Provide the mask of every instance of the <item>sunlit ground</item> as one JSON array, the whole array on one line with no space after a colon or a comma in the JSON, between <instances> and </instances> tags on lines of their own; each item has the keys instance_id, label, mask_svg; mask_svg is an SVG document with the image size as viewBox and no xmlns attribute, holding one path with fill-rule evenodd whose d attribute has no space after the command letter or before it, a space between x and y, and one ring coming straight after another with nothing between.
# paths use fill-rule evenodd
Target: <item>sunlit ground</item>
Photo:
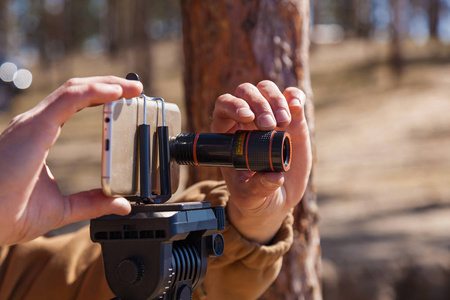
<instances>
[{"instance_id":1,"label":"sunlit ground","mask_svg":"<svg viewBox=\"0 0 450 300\"><path fill-rule=\"evenodd\" d=\"M449 258L450 238L450 190L448 186L450 178L450 119L447 115L450 110L450 60L441 58L449 51L430 46L427 50L410 45L406 49L407 62L401 78L396 78L388 66L375 63L377 59L386 57L387 51L380 46L354 42L343 45L323 47L312 54L313 88L316 94L316 133L317 151L316 182L319 196L322 242L324 256L344 265L370 261L374 263L395 260L400 263L412 260Z\"/></svg>"}]
</instances>

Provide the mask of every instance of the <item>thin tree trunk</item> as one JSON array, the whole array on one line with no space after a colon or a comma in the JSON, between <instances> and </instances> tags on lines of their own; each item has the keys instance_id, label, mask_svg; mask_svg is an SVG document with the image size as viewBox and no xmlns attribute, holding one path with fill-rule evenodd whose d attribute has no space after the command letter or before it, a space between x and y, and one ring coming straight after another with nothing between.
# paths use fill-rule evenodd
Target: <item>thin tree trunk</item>
<instances>
[{"instance_id":1,"label":"thin tree trunk","mask_svg":"<svg viewBox=\"0 0 450 300\"><path fill-rule=\"evenodd\" d=\"M134 70L138 73L146 91L151 93L153 89L151 78L151 74L152 64L150 56L150 47L151 45L145 29L147 21L149 17L150 5L150 1L135 1L134 5L133 38L132 42L133 46L133 60Z\"/></svg>"},{"instance_id":2,"label":"thin tree trunk","mask_svg":"<svg viewBox=\"0 0 450 300\"><path fill-rule=\"evenodd\" d=\"M402 17L402 13L406 6L406 0L392 0L391 6L393 11L392 32L393 35L391 45L391 54L390 61L391 67L395 76L399 79L402 75L404 66L402 46L402 39L404 31L404 21Z\"/></svg>"},{"instance_id":3,"label":"thin tree trunk","mask_svg":"<svg viewBox=\"0 0 450 300\"><path fill-rule=\"evenodd\" d=\"M275 82L281 90L289 86L298 86L307 93L306 113L311 135L314 130L313 105L309 74L308 56L309 40L309 0L288 0L280 1L272 0L250 1L241 0L237 1L225 0L210 1L194 0L181 0L183 24L185 63L185 96L189 130L193 132L209 132L210 119L216 98L223 93L233 93L240 83L247 82L255 84L264 79L269 79ZM321 299L320 272L321 267L320 258L321 253L317 223L317 210L316 199L311 178L307 191L302 201L295 211L295 240L290 252L286 254L282 271L276 282L261 299ZM190 168L190 183L206 179L221 179L219 171L213 168Z\"/></svg>"},{"instance_id":4,"label":"thin tree trunk","mask_svg":"<svg viewBox=\"0 0 450 300\"><path fill-rule=\"evenodd\" d=\"M120 45L118 25L117 19L118 19L117 15L119 10L118 9L118 0L111 0L108 2L107 23L107 29L108 33L107 35L109 39L108 48L108 53L110 57L115 58L117 57L119 51Z\"/></svg>"},{"instance_id":5,"label":"thin tree trunk","mask_svg":"<svg viewBox=\"0 0 450 300\"><path fill-rule=\"evenodd\" d=\"M0 25L0 54L6 56L12 55L18 51L20 47L20 40L15 37L19 31L18 25L19 21L18 16L15 12L13 12L12 6L13 0L7 0L0 4L0 16L1 20Z\"/></svg>"},{"instance_id":6,"label":"thin tree trunk","mask_svg":"<svg viewBox=\"0 0 450 300\"><path fill-rule=\"evenodd\" d=\"M429 22L430 34L431 37L436 38L438 35L438 29L439 19L440 9L441 3L440 5L440 0L429 0L428 7Z\"/></svg>"},{"instance_id":7,"label":"thin tree trunk","mask_svg":"<svg viewBox=\"0 0 450 300\"><path fill-rule=\"evenodd\" d=\"M10 5L11 0L7 0L0 3L0 17L2 21L0 24L0 56L4 57L9 52L8 41L8 35L10 31L11 33L12 27L12 23L10 20L10 15L9 10L11 3Z\"/></svg>"}]
</instances>

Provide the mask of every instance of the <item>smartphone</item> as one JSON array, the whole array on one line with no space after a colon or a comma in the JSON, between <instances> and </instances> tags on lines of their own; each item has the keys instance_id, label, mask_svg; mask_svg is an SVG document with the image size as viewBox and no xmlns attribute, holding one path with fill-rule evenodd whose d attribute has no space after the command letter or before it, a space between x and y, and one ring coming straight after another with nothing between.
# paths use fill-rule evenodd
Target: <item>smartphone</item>
<instances>
[{"instance_id":1,"label":"smartphone","mask_svg":"<svg viewBox=\"0 0 450 300\"><path fill-rule=\"evenodd\" d=\"M140 187L138 141L138 126L144 122L144 97L140 96L132 99L120 99L104 105L103 116L102 174L101 177L103 191L106 196L139 196ZM150 125L150 156L151 154L150 182L152 193L156 194L160 194L159 177L159 166L158 147L156 130L157 126L163 125L162 115L162 105L161 101L147 100L146 106L146 124ZM175 136L181 132L181 116L180 111L177 105L172 103L164 103L165 119L165 123L169 128L169 136ZM170 166L172 194L178 189L179 181L179 165L172 161Z\"/></svg>"}]
</instances>

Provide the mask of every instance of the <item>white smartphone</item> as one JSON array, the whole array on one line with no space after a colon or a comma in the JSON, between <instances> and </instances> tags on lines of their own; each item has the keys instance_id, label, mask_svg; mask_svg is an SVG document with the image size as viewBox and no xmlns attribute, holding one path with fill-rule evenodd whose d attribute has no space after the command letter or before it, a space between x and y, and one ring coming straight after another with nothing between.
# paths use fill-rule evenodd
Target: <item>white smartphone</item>
<instances>
[{"instance_id":1,"label":"white smartphone","mask_svg":"<svg viewBox=\"0 0 450 300\"><path fill-rule=\"evenodd\" d=\"M102 188L105 195L110 196L139 196L140 187L139 178L138 126L144 122L144 97L140 96L132 99L120 99L104 105L103 118L102 174ZM159 101L147 100L146 107L146 124L150 125L150 153L151 157L150 180L151 191L155 194L160 194L159 176L159 168L158 147L156 135L156 127L162 125L162 103ZM180 111L177 105L172 103L165 103L165 122L169 129L169 136L175 136L181 132L181 116ZM178 189L179 181L179 165L172 161L170 165L172 194Z\"/></svg>"}]
</instances>

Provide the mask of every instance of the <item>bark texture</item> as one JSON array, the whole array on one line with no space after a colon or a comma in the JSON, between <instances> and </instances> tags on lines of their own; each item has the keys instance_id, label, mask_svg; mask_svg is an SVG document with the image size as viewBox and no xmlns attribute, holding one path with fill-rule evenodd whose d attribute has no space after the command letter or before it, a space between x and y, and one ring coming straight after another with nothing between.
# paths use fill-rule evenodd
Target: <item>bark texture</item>
<instances>
[{"instance_id":1,"label":"bark texture","mask_svg":"<svg viewBox=\"0 0 450 300\"><path fill-rule=\"evenodd\" d=\"M307 95L306 114L312 137L314 130L314 115L308 61L309 37L309 0L265 0L255 1L241 0L237 1L227 0L208 1L196 0L182 0L181 4L182 10L185 63L185 95L187 114L187 122L190 132L208 132L210 128L210 119L216 98L223 93L233 93L238 85L245 82L256 84L263 79L269 79L275 82L282 91L289 86L299 86ZM320 279L321 268L320 255L321 251L317 220L317 207L315 193L311 174L310 183L303 199L295 211L295 240L290 252L286 255L283 268L277 280L261 299L322 299ZM214 168L190 168L190 184L205 179L221 179L220 171Z\"/></svg>"}]
</instances>

